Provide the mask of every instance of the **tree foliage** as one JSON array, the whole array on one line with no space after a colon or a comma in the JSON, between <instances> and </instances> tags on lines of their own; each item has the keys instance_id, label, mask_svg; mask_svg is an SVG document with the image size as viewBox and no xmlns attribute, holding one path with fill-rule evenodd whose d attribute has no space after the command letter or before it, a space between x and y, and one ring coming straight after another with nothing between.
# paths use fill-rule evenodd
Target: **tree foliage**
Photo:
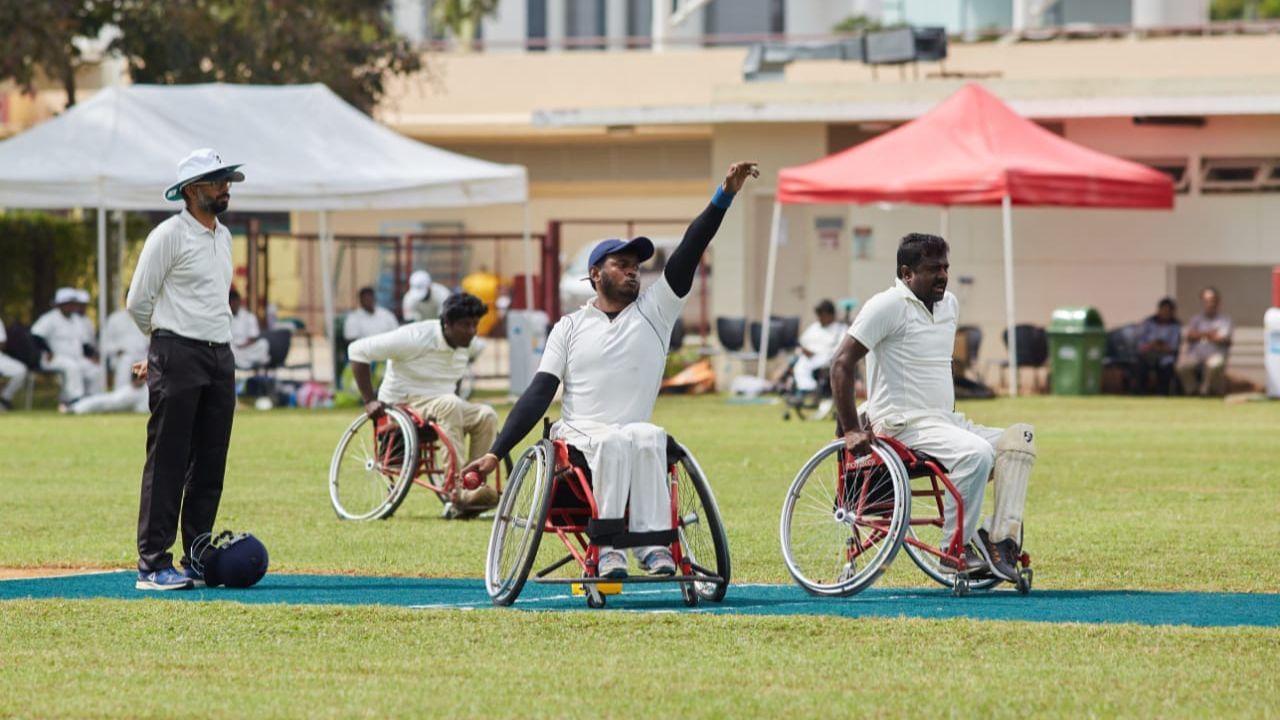
<instances>
[{"instance_id":1,"label":"tree foliage","mask_svg":"<svg viewBox=\"0 0 1280 720\"><path fill-rule=\"evenodd\" d=\"M95 237L88 220L84 222L39 212L8 212L0 216L0 265L0 317L5 323L20 322L29 323L50 306L55 289L60 286L84 287L96 293L96 280L94 275Z\"/></svg>"},{"instance_id":2,"label":"tree foliage","mask_svg":"<svg viewBox=\"0 0 1280 720\"><path fill-rule=\"evenodd\" d=\"M1280 18L1280 0L1212 0L1210 7L1210 19L1215 21L1251 20Z\"/></svg>"},{"instance_id":3,"label":"tree foliage","mask_svg":"<svg viewBox=\"0 0 1280 720\"><path fill-rule=\"evenodd\" d=\"M388 73L408 73L421 68L419 53L393 31L386 0L187 0L183 2L158 2L154 0L101 0L110 6L109 20L123 31L111 46L125 55L135 83L179 84L213 82L271 84L322 82L340 96L368 113L384 94L384 79Z\"/></svg>"},{"instance_id":4,"label":"tree foliage","mask_svg":"<svg viewBox=\"0 0 1280 720\"><path fill-rule=\"evenodd\" d=\"M63 84L74 104L75 70L82 60L75 39L95 36L108 23L120 29L107 50L121 53L126 58L132 80L137 83L180 84L212 82L274 84L321 82L349 102L367 112L380 100L388 74L408 73L421 69L420 53L393 31L388 0L39 0L0 0L0 80L11 78L30 91L41 72ZM482 5L492 0L472 0Z\"/></svg>"},{"instance_id":5,"label":"tree foliage","mask_svg":"<svg viewBox=\"0 0 1280 720\"><path fill-rule=\"evenodd\" d=\"M470 49L475 38L477 29L482 19L496 11L500 0L434 0L431 10L433 25L438 28L446 28L450 30L462 50Z\"/></svg>"},{"instance_id":6,"label":"tree foliage","mask_svg":"<svg viewBox=\"0 0 1280 720\"><path fill-rule=\"evenodd\" d=\"M96 37L102 25L102 14L96 0L43 0L36 2L25 0L0 0L0 80L12 79L27 92L33 92L41 74L59 83L67 92L69 107L76 102L76 71L82 60L81 49L74 43L77 38Z\"/></svg>"}]
</instances>

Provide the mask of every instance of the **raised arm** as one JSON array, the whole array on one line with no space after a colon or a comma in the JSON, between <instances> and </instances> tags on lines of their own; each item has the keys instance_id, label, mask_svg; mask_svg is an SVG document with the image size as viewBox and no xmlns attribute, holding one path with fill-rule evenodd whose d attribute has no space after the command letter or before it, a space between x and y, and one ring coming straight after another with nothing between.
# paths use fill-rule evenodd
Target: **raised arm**
<instances>
[{"instance_id":1,"label":"raised arm","mask_svg":"<svg viewBox=\"0 0 1280 720\"><path fill-rule=\"evenodd\" d=\"M551 404L561 381L556 376L546 372L538 372L514 406L488 453L465 466L462 472L463 477L472 472L484 477L497 468L499 458L508 455L515 446L520 442L545 414Z\"/></svg>"},{"instance_id":2,"label":"raised arm","mask_svg":"<svg viewBox=\"0 0 1280 720\"><path fill-rule=\"evenodd\" d=\"M666 280L678 297L684 298L690 291L701 258L716 233L727 210L731 205L734 196L743 186L748 177L758 177L759 171L756 163L744 161L735 163L729 168L724 181L717 189L710 204L688 227L681 242L668 259L664 272Z\"/></svg>"},{"instance_id":3,"label":"raised arm","mask_svg":"<svg viewBox=\"0 0 1280 720\"><path fill-rule=\"evenodd\" d=\"M875 435L869 427L864 429L859 421L855 395L856 365L869 353L868 349L852 336L846 335L836 351L831 364L831 382L836 412L847 448L859 456L868 453Z\"/></svg>"}]
</instances>

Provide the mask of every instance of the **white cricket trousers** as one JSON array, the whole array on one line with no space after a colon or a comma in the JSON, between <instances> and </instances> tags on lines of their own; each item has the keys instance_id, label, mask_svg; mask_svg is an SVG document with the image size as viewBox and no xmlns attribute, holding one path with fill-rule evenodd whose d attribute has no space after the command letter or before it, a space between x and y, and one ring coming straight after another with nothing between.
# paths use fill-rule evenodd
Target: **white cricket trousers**
<instances>
[{"instance_id":1,"label":"white cricket trousers","mask_svg":"<svg viewBox=\"0 0 1280 720\"><path fill-rule=\"evenodd\" d=\"M992 428L972 423L961 413L940 413L908 420L896 415L891 415L873 422L874 431L895 438L909 447L926 453L941 462L964 502L963 540L966 544L974 538L979 527L986 484L992 473L996 453L995 444L1004 432L1003 428ZM956 504L950 493L944 493L943 545L949 543L956 526Z\"/></svg>"},{"instance_id":2,"label":"white cricket trousers","mask_svg":"<svg viewBox=\"0 0 1280 720\"><path fill-rule=\"evenodd\" d=\"M88 414L122 412L144 413L149 411L149 401L148 390L145 385L135 387L130 384L110 392L86 396L72 406L72 411L76 414Z\"/></svg>"},{"instance_id":3,"label":"white cricket trousers","mask_svg":"<svg viewBox=\"0 0 1280 720\"><path fill-rule=\"evenodd\" d=\"M592 471L593 492L597 505L600 519L619 519L630 509L628 528L631 532L671 530L671 504L667 481L666 448L666 432L661 428L649 423L632 423L624 425L608 425L590 422L574 421L571 426L562 420L553 426L552 437L564 440L582 452Z\"/></svg>"},{"instance_id":4,"label":"white cricket trousers","mask_svg":"<svg viewBox=\"0 0 1280 720\"><path fill-rule=\"evenodd\" d=\"M23 362L0 352L0 377L9 378L4 390L0 394L0 398L10 403L24 384L29 370Z\"/></svg>"},{"instance_id":5,"label":"white cricket trousers","mask_svg":"<svg viewBox=\"0 0 1280 720\"><path fill-rule=\"evenodd\" d=\"M89 394L100 392L103 388L103 374L99 365L86 358L66 355L55 355L43 364L46 370L59 372L62 376L61 401L70 402Z\"/></svg>"}]
</instances>

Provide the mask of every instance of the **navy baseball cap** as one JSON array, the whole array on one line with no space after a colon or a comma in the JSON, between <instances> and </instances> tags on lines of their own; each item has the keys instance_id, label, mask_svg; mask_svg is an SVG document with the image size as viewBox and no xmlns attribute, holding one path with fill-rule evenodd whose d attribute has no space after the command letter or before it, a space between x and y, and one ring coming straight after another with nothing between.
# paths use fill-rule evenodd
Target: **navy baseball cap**
<instances>
[{"instance_id":1,"label":"navy baseball cap","mask_svg":"<svg viewBox=\"0 0 1280 720\"><path fill-rule=\"evenodd\" d=\"M637 237L629 241L625 241L618 239L610 239L600 242L592 251L589 258L589 267L598 266L609 255L628 250L635 250L638 255L638 262L643 263L654 255L654 245L648 237Z\"/></svg>"}]
</instances>

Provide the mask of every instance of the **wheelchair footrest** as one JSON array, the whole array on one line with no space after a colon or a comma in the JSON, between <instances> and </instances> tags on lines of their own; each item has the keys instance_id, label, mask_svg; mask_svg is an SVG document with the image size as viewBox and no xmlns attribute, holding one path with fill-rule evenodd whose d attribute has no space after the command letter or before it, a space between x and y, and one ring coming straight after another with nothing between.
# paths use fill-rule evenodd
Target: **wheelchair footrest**
<instances>
[{"instance_id":1,"label":"wheelchair footrest","mask_svg":"<svg viewBox=\"0 0 1280 720\"><path fill-rule=\"evenodd\" d=\"M680 582L697 582L721 585L725 584L724 579L718 576L688 576L684 575L668 576L629 576L625 578L546 578L530 577L529 580L536 583L549 584L590 584L598 586L613 584L671 583Z\"/></svg>"}]
</instances>

